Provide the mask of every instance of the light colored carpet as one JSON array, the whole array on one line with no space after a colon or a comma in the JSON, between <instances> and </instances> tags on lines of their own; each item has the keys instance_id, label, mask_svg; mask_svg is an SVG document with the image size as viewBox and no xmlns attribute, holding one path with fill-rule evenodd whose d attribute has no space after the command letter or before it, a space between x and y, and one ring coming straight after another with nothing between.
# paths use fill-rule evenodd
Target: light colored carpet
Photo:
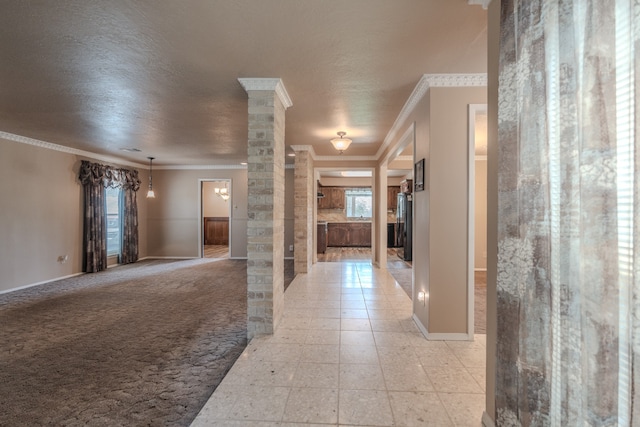
<instances>
[{"instance_id":1,"label":"light colored carpet","mask_svg":"<svg viewBox=\"0 0 640 427\"><path fill-rule=\"evenodd\" d=\"M246 345L246 261L201 259L184 261L147 261L51 283L7 294L0 295L0 426L54 425L76 426L83 425L107 426L118 425L188 426Z\"/></svg>"}]
</instances>

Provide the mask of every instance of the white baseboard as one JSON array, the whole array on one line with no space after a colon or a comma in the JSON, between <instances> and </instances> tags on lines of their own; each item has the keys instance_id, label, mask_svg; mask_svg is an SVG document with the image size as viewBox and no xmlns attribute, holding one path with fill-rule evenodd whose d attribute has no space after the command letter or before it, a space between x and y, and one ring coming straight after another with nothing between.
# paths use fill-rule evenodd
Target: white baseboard
<instances>
[{"instance_id":1,"label":"white baseboard","mask_svg":"<svg viewBox=\"0 0 640 427\"><path fill-rule=\"evenodd\" d=\"M417 316L413 314L412 318L420 331L427 340L436 341L473 341L474 339L473 335L468 334L464 333L430 333L426 328L420 321Z\"/></svg>"},{"instance_id":2,"label":"white baseboard","mask_svg":"<svg viewBox=\"0 0 640 427\"><path fill-rule=\"evenodd\" d=\"M441 341L472 341L474 340L473 336L465 333L429 333L427 337L428 340Z\"/></svg>"},{"instance_id":3,"label":"white baseboard","mask_svg":"<svg viewBox=\"0 0 640 427\"><path fill-rule=\"evenodd\" d=\"M495 423L493 419L484 411L482 415L482 419L481 419L483 427L495 427Z\"/></svg>"},{"instance_id":4,"label":"white baseboard","mask_svg":"<svg viewBox=\"0 0 640 427\"><path fill-rule=\"evenodd\" d=\"M424 326L416 315L415 312L412 316L414 322L418 328L425 338L427 338L429 334L425 326Z\"/></svg>"},{"instance_id":5,"label":"white baseboard","mask_svg":"<svg viewBox=\"0 0 640 427\"><path fill-rule=\"evenodd\" d=\"M81 273L77 273L60 277L55 278L43 281L22 286L5 290L0 290L0 294L2 294L16 291L28 288L45 284L56 281L74 277L85 274L84 272L79 272Z\"/></svg>"}]
</instances>

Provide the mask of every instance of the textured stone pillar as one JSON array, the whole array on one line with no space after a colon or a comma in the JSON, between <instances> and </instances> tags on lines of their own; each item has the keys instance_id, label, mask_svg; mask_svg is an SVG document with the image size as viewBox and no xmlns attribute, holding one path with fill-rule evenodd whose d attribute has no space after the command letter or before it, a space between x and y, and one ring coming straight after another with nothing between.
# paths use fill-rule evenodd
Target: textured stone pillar
<instances>
[{"instance_id":1,"label":"textured stone pillar","mask_svg":"<svg viewBox=\"0 0 640 427\"><path fill-rule=\"evenodd\" d=\"M637 298L640 293L639 185L638 90L634 93L633 82L637 82L640 16L640 3L633 0L616 1L502 0L499 107L499 142L496 411L498 426L581 426L639 425L638 414L631 413L640 404L634 394L640 387L640 378L637 374L640 351L640 305Z\"/></svg>"},{"instance_id":2,"label":"textured stone pillar","mask_svg":"<svg viewBox=\"0 0 640 427\"><path fill-rule=\"evenodd\" d=\"M288 95L280 79L253 79L241 78L240 82L248 94L248 224L247 261L248 309L248 338L263 334L270 334L274 332L282 315L284 300L284 211L285 197L284 193L285 159L284 145L285 129L285 110L292 105Z\"/></svg>"},{"instance_id":3,"label":"textured stone pillar","mask_svg":"<svg viewBox=\"0 0 640 427\"><path fill-rule=\"evenodd\" d=\"M314 154L312 146L306 146L292 145L291 147L295 152L294 191L294 274L307 273L312 264L313 254L314 208L317 198L314 192L314 175L313 160Z\"/></svg>"}]
</instances>

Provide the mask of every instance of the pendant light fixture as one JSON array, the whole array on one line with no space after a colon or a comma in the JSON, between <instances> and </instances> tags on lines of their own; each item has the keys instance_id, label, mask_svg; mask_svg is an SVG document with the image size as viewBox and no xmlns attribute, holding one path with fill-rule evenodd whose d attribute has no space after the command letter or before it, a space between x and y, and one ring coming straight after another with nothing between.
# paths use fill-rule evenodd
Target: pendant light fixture
<instances>
[{"instance_id":1,"label":"pendant light fixture","mask_svg":"<svg viewBox=\"0 0 640 427\"><path fill-rule=\"evenodd\" d=\"M149 184L148 191L146 197L149 198L155 198L155 194L153 189L152 180L152 162L154 158L155 157L148 157L150 166L149 169Z\"/></svg>"},{"instance_id":2,"label":"pendant light fixture","mask_svg":"<svg viewBox=\"0 0 640 427\"><path fill-rule=\"evenodd\" d=\"M215 194L221 197L225 202L230 198L230 194L229 194L225 181L225 187L223 188L216 187L214 190Z\"/></svg>"},{"instance_id":3,"label":"pendant light fixture","mask_svg":"<svg viewBox=\"0 0 640 427\"><path fill-rule=\"evenodd\" d=\"M349 146L351 144L352 140L348 138L345 138L346 132L341 131L337 133L339 137L340 138L334 138L330 140L336 150L337 150L342 154L344 150L346 150Z\"/></svg>"}]
</instances>

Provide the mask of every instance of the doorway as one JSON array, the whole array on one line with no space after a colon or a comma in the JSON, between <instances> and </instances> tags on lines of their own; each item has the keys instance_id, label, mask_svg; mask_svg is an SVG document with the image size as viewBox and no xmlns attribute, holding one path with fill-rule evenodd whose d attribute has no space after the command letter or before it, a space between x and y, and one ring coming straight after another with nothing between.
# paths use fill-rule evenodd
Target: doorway
<instances>
[{"instance_id":1,"label":"doorway","mask_svg":"<svg viewBox=\"0 0 640 427\"><path fill-rule=\"evenodd\" d=\"M230 254L230 218L232 202L231 199L231 179L216 179L214 180L201 180L201 202L200 239L201 245L200 249L201 257L206 258L229 258Z\"/></svg>"},{"instance_id":2,"label":"doorway","mask_svg":"<svg viewBox=\"0 0 640 427\"><path fill-rule=\"evenodd\" d=\"M316 236L315 259L319 262L373 262L373 255L372 251L374 223L378 220L374 212L374 205L375 197L373 189L373 178L374 170L370 168L351 168L347 169L327 168L316 168L316 183L318 196L315 208L316 228Z\"/></svg>"},{"instance_id":3,"label":"doorway","mask_svg":"<svg viewBox=\"0 0 640 427\"><path fill-rule=\"evenodd\" d=\"M468 255L469 323L469 330L477 334L486 334L486 288L487 244L487 104L469 104L469 182Z\"/></svg>"}]
</instances>

